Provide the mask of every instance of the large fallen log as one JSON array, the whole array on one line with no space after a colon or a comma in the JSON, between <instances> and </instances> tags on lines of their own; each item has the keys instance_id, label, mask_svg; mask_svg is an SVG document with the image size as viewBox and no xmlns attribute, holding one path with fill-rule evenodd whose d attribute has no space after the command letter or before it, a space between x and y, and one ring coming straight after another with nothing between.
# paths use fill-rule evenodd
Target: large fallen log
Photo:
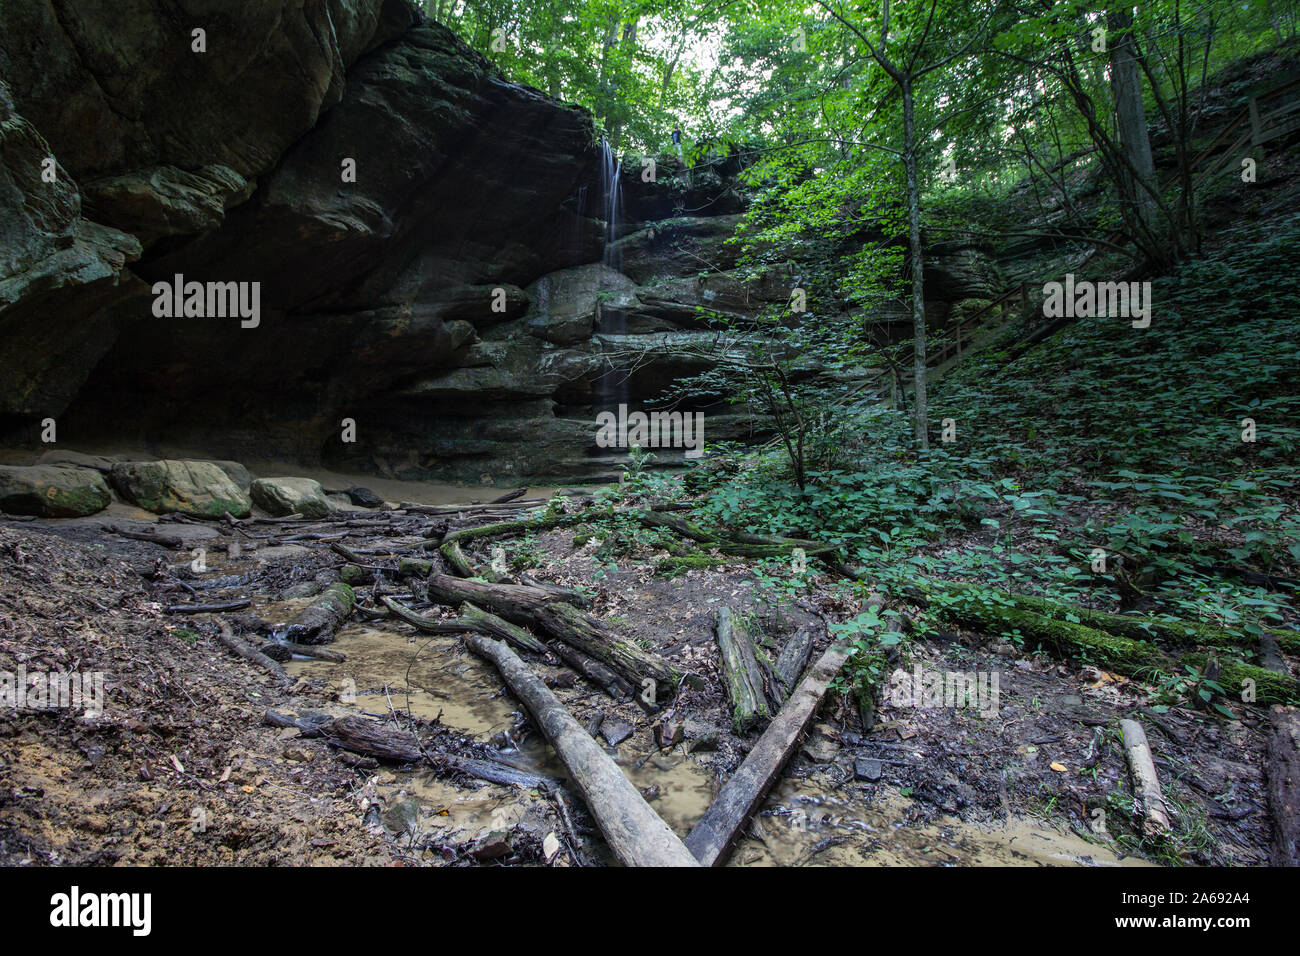
<instances>
[{"instance_id":1,"label":"large fallen log","mask_svg":"<svg viewBox=\"0 0 1300 956\"><path fill-rule=\"evenodd\" d=\"M540 654L553 653L577 672L604 690L617 700L629 700L633 688L615 672L599 662L562 643L551 645L544 644L525 629L467 603L461 606L458 622L464 623L467 630L504 640L518 648Z\"/></svg>"},{"instance_id":2,"label":"large fallen log","mask_svg":"<svg viewBox=\"0 0 1300 956\"><path fill-rule=\"evenodd\" d=\"M355 595L351 587L338 581L324 589L303 612L298 621L286 630L286 636L297 643L308 644L319 644L333 641L336 630L351 616L356 604Z\"/></svg>"},{"instance_id":3,"label":"large fallen log","mask_svg":"<svg viewBox=\"0 0 1300 956\"><path fill-rule=\"evenodd\" d=\"M1159 639L1176 646L1202 647L1207 646L1238 647L1256 647L1259 642L1255 636L1244 630L1231 630L1214 625L1180 620L1167 620L1150 616L1110 613L1030 595L988 589L988 593L997 594L1015 606L1057 620L1070 620L1092 628L1138 640ZM1292 651L1300 650L1300 634L1292 631L1272 630L1264 633L1280 646ZM943 584L949 589L960 586Z\"/></svg>"},{"instance_id":4,"label":"large fallen log","mask_svg":"<svg viewBox=\"0 0 1300 956\"><path fill-rule=\"evenodd\" d=\"M536 611L550 602L560 600L559 596L542 589L518 585L495 584L441 574L433 574L428 578L427 585L430 599L455 608L467 602L489 610L516 624L527 625L532 623Z\"/></svg>"},{"instance_id":5,"label":"large fallen log","mask_svg":"<svg viewBox=\"0 0 1300 956\"><path fill-rule=\"evenodd\" d=\"M657 815L613 761L542 682L504 643L479 635L471 635L466 643L474 652L494 663L512 692L520 699L558 754L578 788L612 851L627 866L695 866L695 859L668 825Z\"/></svg>"},{"instance_id":6,"label":"large fallen log","mask_svg":"<svg viewBox=\"0 0 1300 956\"><path fill-rule=\"evenodd\" d=\"M497 616L483 610L469 603L460 606L458 621L466 626L466 629L505 641L519 648L537 654L546 655L548 647L522 627L512 624Z\"/></svg>"},{"instance_id":7,"label":"large fallen log","mask_svg":"<svg viewBox=\"0 0 1300 956\"><path fill-rule=\"evenodd\" d=\"M1296 708L1275 705L1270 708L1269 733L1265 755L1265 781L1273 834L1270 850L1270 863L1274 866L1300 866L1300 712ZM1274 638L1266 632L1261 638L1261 663L1271 671L1289 675L1289 667Z\"/></svg>"},{"instance_id":8,"label":"large fallen log","mask_svg":"<svg viewBox=\"0 0 1300 956\"><path fill-rule=\"evenodd\" d=\"M744 734L771 719L771 710L763 676L756 658L754 640L744 620L737 617L728 606L720 606L716 613L716 640L719 650L724 685L730 705L732 725L738 734Z\"/></svg>"},{"instance_id":9,"label":"large fallen log","mask_svg":"<svg viewBox=\"0 0 1300 956\"><path fill-rule=\"evenodd\" d=\"M1184 674L1186 667L1205 669L1212 655L1199 652L1185 652L1175 657L1147 641L1117 635L1078 623L1039 614L1011 601L1001 604L996 597L985 596L969 585L953 587L945 582L931 587L929 597L946 592L960 599L944 602L935 608L941 616L989 634L1018 634L1027 640L1039 641L1061 655L1084 656L1091 662L1108 669L1141 677L1149 677L1155 673ZM1300 698L1300 683L1288 675L1271 672L1262 668L1225 659L1221 655L1218 659L1220 671L1219 683L1232 694L1248 686L1254 688L1255 700L1261 704L1280 703Z\"/></svg>"},{"instance_id":10,"label":"large fallen log","mask_svg":"<svg viewBox=\"0 0 1300 956\"><path fill-rule=\"evenodd\" d=\"M485 781L510 786L520 786L530 789L553 788L561 783L556 779L496 762L450 754L428 754L412 732L388 728L379 722L355 715L347 715L319 723L312 723L267 710L263 718L274 726L296 726L306 737L322 736L332 744L348 751L382 760L403 763L425 763L437 770L451 770Z\"/></svg>"},{"instance_id":11,"label":"large fallen log","mask_svg":"<svg viewBox=\"0 0 1300 956\"><path fill-rule=\"evenodd\" d=\"M762 801L797 746L804 731L818 709L829 685L839 672L849 655L850 640L845 636L832 644L807 671L784 706L769 725L741 765L731 776L717 797L687 837L686 846L702 865L713 866L720 864L746 822ZM879 608L883 602L879 596L872 595L866 606Z\"/></svg>"},{"instance_id":12,"label":"large fallen log","mask_svg":"<svg viewBox=\"0 0 1300 956\"><path fill-rule=\"evenodd\" d=\"M646 703L659 704L671 698L685 674L663 658L613 634L597 619L572 605L561 602L542 603L533 613L533 621L541 630L582 653L608 666L630 683Z\"/></svg>"}]
</instances>

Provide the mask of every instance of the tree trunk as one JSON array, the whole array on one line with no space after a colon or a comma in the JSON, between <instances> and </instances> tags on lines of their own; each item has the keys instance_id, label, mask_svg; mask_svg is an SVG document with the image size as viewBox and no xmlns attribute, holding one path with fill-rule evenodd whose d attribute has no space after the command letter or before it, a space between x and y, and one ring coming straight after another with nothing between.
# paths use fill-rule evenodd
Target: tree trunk
<instances>
[{"instance_id":1,"label":"tree trunk","mask_svg":"<svg viewBox=\"0 0 1300 956\"><path fill-rule=\"evenodd\" d=\"M1112 38L1109 46L1112 92L1115 102L1120 142L1130 166L1125 175L1129 181L1125 199L1133 204L1137 213L1149 228L1152 224L1156 205L1144 184L1154 189L1157 185L1142 96L1139 68L1132 33L1132 14L1129 8L1119 6L1108 11L1108 32Z\"/></svg>"},{"instance_id":2,"label":"tree trunk","mask_svg":"<svg viewBox=\"0 0 1300 956\"><path fill-rule=\"evenodd\" d=\"M927 369L926 342L927 337L924 289L924 266L920 227L920 198L917 166L913 88L911 75L903 75L900 85L903 99L904 121L904 162L906 175L910 254L912 277L912 300L914 335L914 435L921 449L928 449L928 409L926 373Z\"/></svg>"},{"instance_id":3,"label":"tree trunk","mask_svg":"<svg viewBox=\"0 0 1300 956\"><path fill-rule=\"evenodd\" d=\"M471 650L494 663L512 692L523 703L558 754L573 779L611 849L626 866L696 866L696 861L669 826L659 817L611 759L542 682L505 644L476 634L466 640Z\"/></svg>"}]
</instances>

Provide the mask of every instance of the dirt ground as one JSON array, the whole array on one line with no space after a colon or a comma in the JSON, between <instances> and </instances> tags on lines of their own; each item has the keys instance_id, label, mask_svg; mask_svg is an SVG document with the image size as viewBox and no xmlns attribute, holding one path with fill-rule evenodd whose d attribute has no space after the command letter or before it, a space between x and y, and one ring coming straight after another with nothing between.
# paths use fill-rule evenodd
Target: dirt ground
<instances>
[{"instance_id":1,"label":"dirt ground","mask_svg":"<svg viewBox=\"0 0 1300 956\"><path fill-rule=\"evenodd\" d=\"M67 708L0 708L0 862L11 864L489 865L607 863L611 858L556 758L491 668L467 652L457 635L422 635L400 620L353 618L330 646L347 661L293 660L284 666L294 682L286 688L221 645L214 615L167 614L167 605L249 599L253 606L224 616L237 635L269 642L346 563L319 537L336 538L380 567L457 519L399 512L345 512L297 527L163 520L114 504L112 514L68 521L0 522L0 671L101 673L105 685L102 714ZM867 725L853 700L834 694L730 861L732 865L1130 864L1144 862L1240 865L1266 862L1271 828L1263 788L1264 715L1247 710L1234 720L1183 708L1162 709L1144 685L1090 667L1027 654L995 635L944 634L916 640L899 670L997 675L996 708L915 706L886 692ZM825 574L796 596L774 594L743 560L667 580L655 576L650 552L611 557L575 527L503 545L511 559L526 550L530 576L587 591L597 618L704 680L658 708L615 701L553 661L533 665L576 717L600 740L663 818L684 837L758 737L732 731L719 678L713 614L724 603L751 615L775 651L801 626L816 631L815 656L830 642L828 626L854 615L861 595ZM511 787L474 779L445 765L384 764L263 721L267 709L309 720L354 713L418 735L430 753L493 760L556 783ZM1147 730L1174 818L1175 837L1152 843L1141 835L1116 722L1137 715ZM185 548L172 550L104 531L105 524L179 535ZM423 615L450 614L422 600L418 586L405 598ZM660 748L664 729L682 726L682 741ZM206 570L191 570L193 547L206 549ZM467 546L471 560L488 563L493 550Z\"/></svg>"}]
</instances>

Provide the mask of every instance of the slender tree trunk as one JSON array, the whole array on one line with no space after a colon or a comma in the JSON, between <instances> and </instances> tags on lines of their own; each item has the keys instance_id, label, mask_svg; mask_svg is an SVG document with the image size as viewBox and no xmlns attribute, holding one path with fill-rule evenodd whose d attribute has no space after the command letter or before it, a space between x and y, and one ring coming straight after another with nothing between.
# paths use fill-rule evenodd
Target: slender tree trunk
<instances>
[{"instance_id":1,"label":"slender tree trunk","mask_svg":"<svg viewBox=\"0 0 1300 956\"><path fill-rule=\"evenodd\" d=\"M1137 177L1154 187L1156 183L1154 165L1143 104L1139 70L1132 33L1132 12L1127 7L1116 7L1108 13L1109 34L1113 37L1110 44L1111 85L1116 107L1120 142L1131 164L1130 176ZM1136 181L1129 185L1126 198L1135 204L1136 210L1148 226L1152 223L1154 204L1149 193Z\"/></svg>"},{"instance_id":2,"label":"slender tree trunk","mask_svg":"<svg viewBox=\"0 0 1300 956\"><path fill-rule=\"evenodd\" d=\"M927 368L926 345L927 334L925 311L923 256L920 229L920 206L919 185L916 164L916 145L914 123L914 102L911 74L904 74L900 83L903 101L904 121L904 162L906 174L910 253L912 276L912 299L914 330L914 429L916 440L922 449L928 449L928 411L926 374Z\"/></svg>"}]
</instances>

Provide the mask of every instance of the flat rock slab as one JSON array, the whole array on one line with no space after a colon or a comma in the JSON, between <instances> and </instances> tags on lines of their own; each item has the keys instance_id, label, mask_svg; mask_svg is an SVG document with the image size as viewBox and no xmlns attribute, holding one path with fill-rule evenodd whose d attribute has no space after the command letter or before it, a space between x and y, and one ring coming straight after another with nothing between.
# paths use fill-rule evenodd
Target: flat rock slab
<instances>
[{"instance_id":1,"label":"flat rock slab","mask_svg":"<svg viewBox=\"0 0 1300 956\"><path fill-rule=\"evenodd\" d=\"M105 508L111 501L111 494L103 476L94 469L49 465L0 467L0 510L11 514L34 515L45 517L78 517L94 514Z\"/></svg>"},{"instance_id":2,"label":"flat rock slab","mask_svg":"<svg viewBox=\"0 0 1300 956\"><path fill-rule=\"evenodd\" d=\"M854 766L854 775L856 779L872 782L880 780L882 776L882 763L879 759L863 757L856 760Z\"/></svg>"},{"instance_id":3,"label":"flat rock slab","mask_svg":"<svg viewBox=\"0 0 1300 956\"><path fill-rule=\"evenodd\" d=\"M600 731L601 735L609 746L614 747L630 737L634 731L631 725L624 721L616 719L607 718L601 722Z\"/></svg>"},{"instance_id":4,"label":"flat rock slab","mask_svg":"<svg viewBox=\"0 0 1300 956\"><path fill-rule=\"evenodd\" d=\"M228 512L237 518L251 514L251 499L221 466L215 462L187 460L161 460L148 462L118 462L111 470L110 481L121 496L146 510L156 513L177 512L197 517L217 518Z\"/></svg>"}]
</instances>

